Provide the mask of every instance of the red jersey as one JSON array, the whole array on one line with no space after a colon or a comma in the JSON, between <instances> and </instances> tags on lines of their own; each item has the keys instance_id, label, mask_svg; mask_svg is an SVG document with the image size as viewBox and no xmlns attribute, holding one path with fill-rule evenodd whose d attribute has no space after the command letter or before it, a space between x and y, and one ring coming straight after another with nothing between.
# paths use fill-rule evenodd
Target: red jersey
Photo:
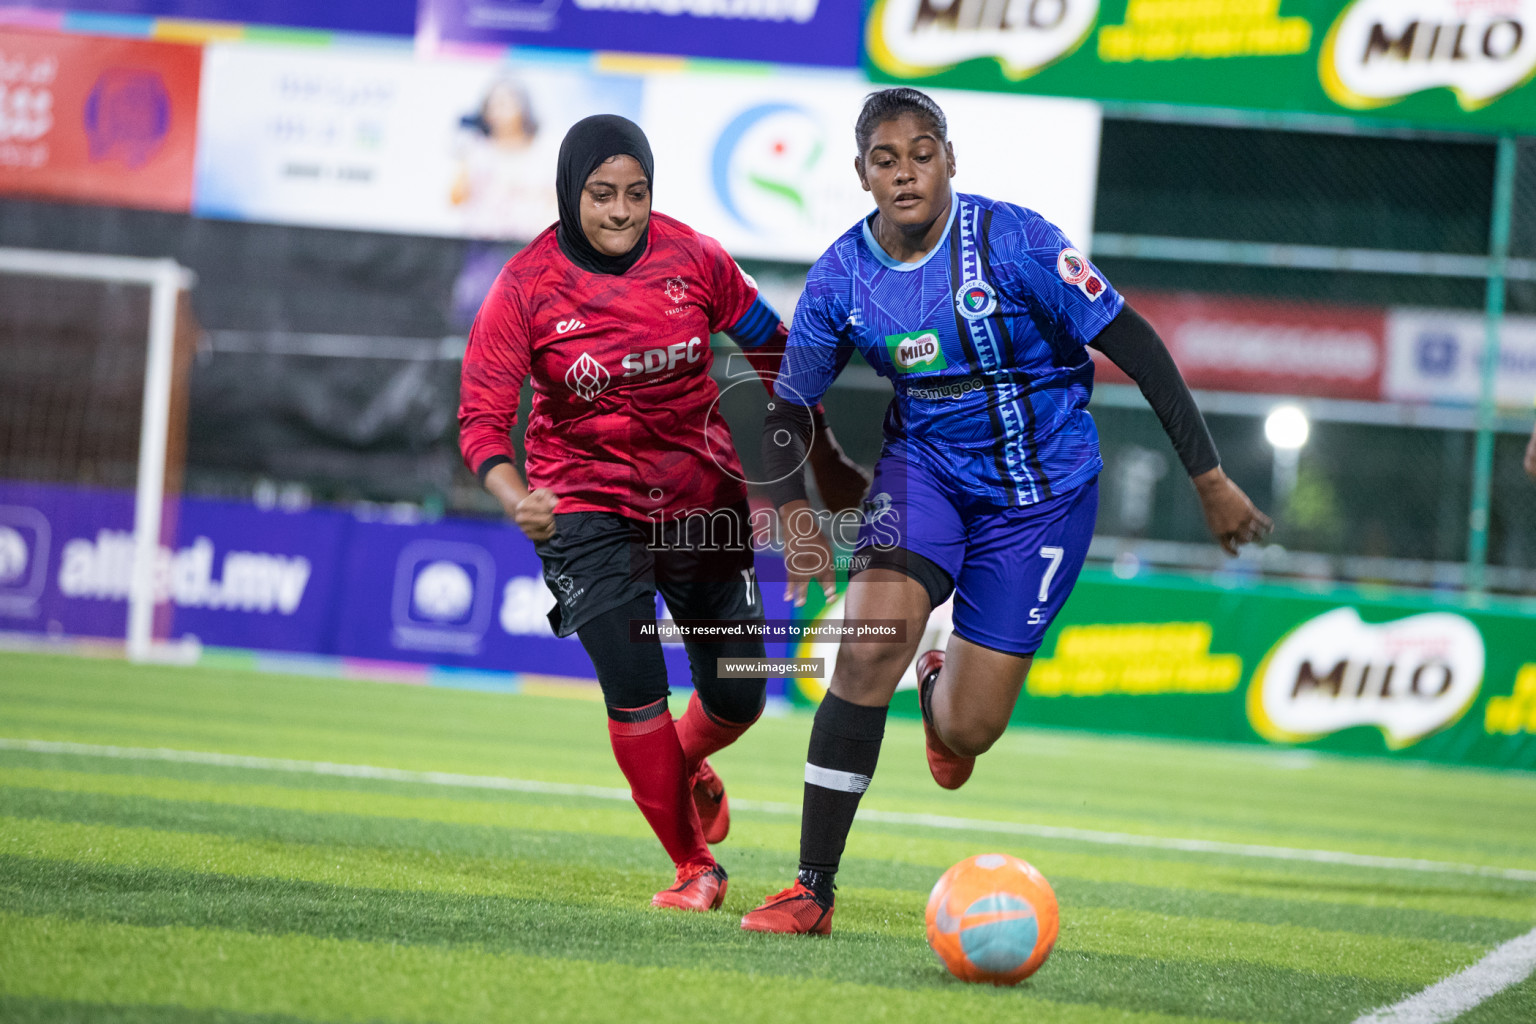
<instances>
[{"instance_id":1,"label":"red jersey","mask_svg":"<svg viewBox=\"0 0 1536 1024\"><path fill-rule=\"evenodd\" d=\"M552 227L507 262L484 302L472 327L463 366L459 415L461 452L473 472L494 456L514 457L508 433L515 422L522 382L531 375L535 396L525 438L527 479L531 488L548 488L560 498L556 512L607 511L638 518L727 506L747 497L740 464L728 427L715 404L720 392L712 377L711 335L737 324L756 301L757 287L714 240L669 217L652 212L644 256L622 275L593 274L573 264L561 251ZM751 361L763 372L768 346L762 347ZM778 327L773 363L782 352L783 328Z\"/></svg>"}]
</instances>

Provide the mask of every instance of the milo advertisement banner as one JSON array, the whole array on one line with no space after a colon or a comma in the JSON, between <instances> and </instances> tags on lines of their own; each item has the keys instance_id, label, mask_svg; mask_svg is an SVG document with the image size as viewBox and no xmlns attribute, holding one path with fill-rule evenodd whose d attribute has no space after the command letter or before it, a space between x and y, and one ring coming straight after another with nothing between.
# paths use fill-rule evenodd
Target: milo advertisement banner
<instances>
[{"instance_id":1,"label":"milo advertisement banner","mask_svg":"<svg viewBox=\"0 0 1536 1024\"><path fill-rule=\"evenodd\" d=\"M872 0L866 4L862 58L872 77L884 81L1113 100L1357 116L1442 128L1529 132L1536 123L1536 0Z\"/></svg>"},{"instance_id":2,"label":"milo advertisement banner","mask_svg":"<svg viewBox=\"0 0 1536 1024\"><path fill-rule=\"evenodd\" d=\"M1014 715L1015 723L1402 757L1468 764L1536 769L1536 607L1464 608L1425 598L1370 599L1349 591L1318 595L1277 587L1226 588L1181 578L1128 581L1086 570L1034 661ZM919 650L943 646L950 634L948 606L935 610ZM816 702L825 691L824 679L799 679L791 692L798 699ZM798 657L826 657L829 677L837 645L803 644ZM916 715L915 692L899 694L895 709ZM818 618L841 617L840 600L822 609ZM903 678L903 689L915 686L910 669Z\"/></svg>"}]
</instances>

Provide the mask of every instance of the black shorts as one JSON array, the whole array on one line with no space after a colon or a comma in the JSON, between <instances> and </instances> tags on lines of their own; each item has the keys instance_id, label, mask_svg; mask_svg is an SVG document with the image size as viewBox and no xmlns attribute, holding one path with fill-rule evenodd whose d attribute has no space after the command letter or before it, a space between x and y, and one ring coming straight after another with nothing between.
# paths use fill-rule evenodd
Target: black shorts
<instances>
[{"instance_id":1,"label":"black shorts","mask_svg":"<svg viewBox=\"0 0 1536 1024\"><path fill-rule=\"evenodd\" d=\"M748 506L743 502L708 513L668 520L659 525L608 512L555 513L555 536L534 546L544 566L544 578L557 603L548 616L557 636L569 636L597 615L659 590L674 619L761 621L763 617L762 601L755 574Z\"/></svg>"}]
</instances>

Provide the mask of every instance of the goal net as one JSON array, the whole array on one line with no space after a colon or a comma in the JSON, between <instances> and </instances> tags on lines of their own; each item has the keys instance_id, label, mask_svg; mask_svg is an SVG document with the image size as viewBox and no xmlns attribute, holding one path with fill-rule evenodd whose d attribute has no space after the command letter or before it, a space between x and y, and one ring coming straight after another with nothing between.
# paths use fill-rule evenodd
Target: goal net
<instances>
[{"instance_id":1,"label":"goal net","mask_svg":"<svg viewBox=\"0 0 1536 1024\"><path fill-rule=\"evenodd\" d=\"M195 336L188 299L194 276L175 261L0 248L0 484L19 494L27 485L80 490L72 503L77 514L89 503L87 493L132 493L131 545L121 544L128 605L124 637L128 656L136 661L168 656L172 650L157 641L156 592L162 544L174 528L174 497L179 491L185 443L187 381ZM0 493L0 630L51 631L42 610L52 560L50 518L21 501L7 502Z\"/></svg>"}]
</instances>

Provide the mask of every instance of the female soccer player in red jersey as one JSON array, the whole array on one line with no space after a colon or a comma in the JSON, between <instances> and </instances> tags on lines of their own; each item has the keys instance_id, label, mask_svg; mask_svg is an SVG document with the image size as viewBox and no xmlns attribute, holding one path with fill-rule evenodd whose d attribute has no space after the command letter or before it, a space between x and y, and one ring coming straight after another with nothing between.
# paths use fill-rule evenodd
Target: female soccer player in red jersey
<instances>
[{"instance_id":1,"label":"female soccer player in red jersey","mask_svg":"<svg viewBox=\"0 0 1536 1024\"><path fill-rule=\"evenodd\" d=\"M895 388L844 607L848 621L900 621L906 635L893 643L842 643L828 690L815 718L806 761L800 868L796 883L745 916L748 930L795 933L830 932L835 875L856 810L876 768L889 701L916 650L931 610L954 595L954 633L945 651L926 651L916 664L930 771L941 786L957 789L1006 727L1040 641L1072 589L1093 533L1102 458L1087 403L1093 383L1092 344L1135 379L1161 421L1193 482L1211 532L1229 552L1266 534L1271 523L1225 475L1198 408L1160 338L1061 231L1033 210L951 189L956 162L941 109L918 90L897 87L869 96L856 124L856 170L878 209L841 236L813 266L796 311L775 404L764 429L765 462L791 545L787 558L792 588L831 569L830 549L806 512L799 458L815 427L809 411L856 348Z\"/></svg>"},{"instance_id":2,"label":"female soccer player in red jersey","mask_svg":"<svg viewBox=\"0 0 1536 1024\"><path fill-rule=\"evenodd\" d=\"M658 589L675 619L761 621L742 468L715 402L710 336L723 330L741 346L767 384L777 369L787 331L752 281L714 241L651 209L652 155L644 133L625 118L602 114L576 123L561 144L557 174L559 220L507 263L485 300L472 328L463 368L459 419L464 460L536 547L557 606L549 616L558 636L576 634L592 660L606 702L611 746L636 803L677 867L675 884L653 897L656 906L696 910L719 908L728 880L706 845L724 839L730 822L723 786L705 758L739 737L762 712L764 681L719 678L717 658L765 656L760 633L710 643L686 641L695 695L676 723L667 706L668 684L659 640L634 624L653 622ZM830 440L811 460L825 491L856 503L866 481ZM522 384L531 375L535 397L525 437L527 482L514 466L508 431L515 421Z\"/></svg>"}]
</instances>

